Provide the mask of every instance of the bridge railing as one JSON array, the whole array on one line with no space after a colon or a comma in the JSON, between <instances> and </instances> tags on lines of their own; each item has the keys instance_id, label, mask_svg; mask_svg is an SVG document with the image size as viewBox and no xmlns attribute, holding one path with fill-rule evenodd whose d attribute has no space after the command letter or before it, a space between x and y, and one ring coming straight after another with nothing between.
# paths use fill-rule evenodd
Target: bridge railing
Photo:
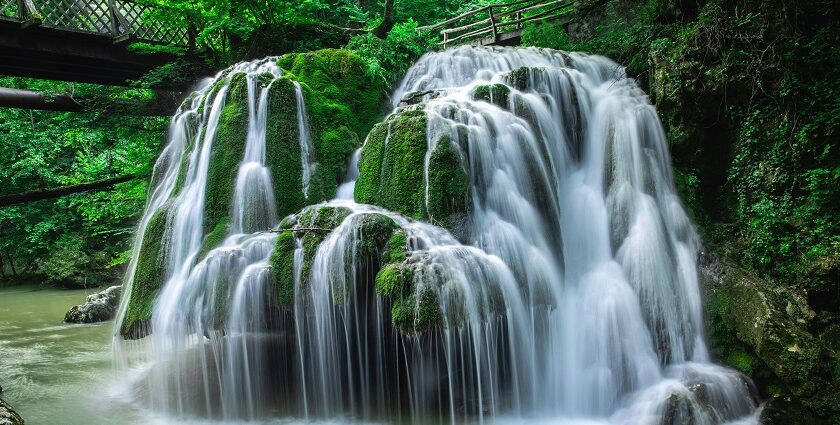
<instances>
[{"instance_id":1,"label":"bridge railing","mask_svg":"<svg viewBox=\"0 0 840 425\"><path fill-rule=\"evenodd\" d=\"M123 0L0 0L0 20L18 22L25 27L36 25L68 31L106 36L114 38L115 42L135 41L186 46L191 42L187 28L179 28L150 18L149 14L157 7L146 3Z\"/></svg>"},{"instance_id":2,"label":"bridge railing","mask_svg":"<svg viewBox=\"0 0 840 425\"><path fill-rule=\"evenodd\" d=\"M484 44L492 44L499 40L500 35L513 31L521 30L526 23L532 22L556 20L572 12L574 7L573 0L520 0L507 3L489 5L470 11L458 16L434 25L416 28L420 31L426 30L433 31L440 30L440 44L444 47L480 41Z\"/></svg>"}]
</instances>

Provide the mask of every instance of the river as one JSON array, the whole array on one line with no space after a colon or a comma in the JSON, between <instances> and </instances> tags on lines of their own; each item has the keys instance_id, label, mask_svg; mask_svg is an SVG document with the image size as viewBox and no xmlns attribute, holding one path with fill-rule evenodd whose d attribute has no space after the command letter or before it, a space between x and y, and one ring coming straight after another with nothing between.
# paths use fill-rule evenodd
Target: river
<instances>
[{"instance_id":1,"label":"river","mask_svg":"<svg viewBox=\"0 0 840 425\"><path fill-rule=\"evenodd\" d=\"M124 424L143 423L139 412L118 400L115 389L109 386L113 379L111 340L113 326L111 322L89 325L63 324L64 315L72 306L83 302L86 296L96 290L69 290L25 285L0 288L0 384L3 388L2 396L24 419L27 425Z\"/></svg>"}]
</instances>

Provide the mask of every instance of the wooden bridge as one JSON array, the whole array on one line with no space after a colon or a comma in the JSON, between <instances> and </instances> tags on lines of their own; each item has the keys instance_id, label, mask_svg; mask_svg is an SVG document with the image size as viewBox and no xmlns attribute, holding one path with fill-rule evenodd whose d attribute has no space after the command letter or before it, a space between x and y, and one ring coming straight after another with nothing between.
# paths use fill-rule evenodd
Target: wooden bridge
<instances>
[{"instance_id":1,"label":"wooden bridge","mask_svg":"<svg viewBox=\"0 0 840 425\"><path fill-rule=\"evenodd\" d=\"M488 5L471 11L434 25L416 28L420 31L440 31L440 44L445 48L451 46L466 44L477 45L518 45L525 24L532 22L553 22L568 23L574 10L574 2L570 0L521 0L508 3Z\"/></svg>"},{"instance_id":2,"label":"wooden bridge","mask_svg":"<svg viewBox=\"0 0 840 425\"><path fill-rule=\"evenodd\" d=\"M144 55L128 51L127 47L131 42L191 46L192 38L187 28L176 28L155 20L149 15L156 10L151 5L127 0L0 0L0 74L113 85L126 85L128 79L137 79L147 71L172 59L171 55L161 54Z\"/></svg>"}]
</instances>

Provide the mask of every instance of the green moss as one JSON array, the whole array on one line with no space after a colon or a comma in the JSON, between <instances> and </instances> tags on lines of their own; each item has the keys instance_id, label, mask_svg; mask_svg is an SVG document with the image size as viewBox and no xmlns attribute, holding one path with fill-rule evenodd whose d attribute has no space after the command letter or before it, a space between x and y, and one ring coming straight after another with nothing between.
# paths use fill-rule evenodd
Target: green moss
<instances>
[{"instance_id":1,"label":"green moss","mask_svg":"<svg viewBox=\"0 0 840 425\"><path fill-rule=\"evenodd\" d=\"M411 111L392 115L384 122L376 125L370 134L363 150L359 165L360 175L355 187L355 197L358 202L377 205L413 218L420 219L424 218L424 199L425 193L424 180L425 156L427 148L426 135L426 119L424 111Z\"/></svg>"},{"instance_id":2,"label":"green moss","mask_svg":"<svg viewBox=\"0 0 840 425\"><path fill-rule=\"evenodd\" d=\"M429 286L426 286L409 296L395 300L392 306L392 323L394 327L404 334L423 333L441 325L442 323L442 316L437 295L435 291Z\"/></svg>"},{"instance_id":3,"label":"green moss","mask_svg":"<svg viewBox=\"0 0 840 425\"><path fill-rule=\"evenodd\" d=\"M404 292L410 288L412 275L409 269L401 264L388 264L377 273L375 280L375 287L377 294L386 297L401 297Z\"/></svg>"},{"instance_id":4,"label":"green moss","mask_svg":"<svg viewBox=\"0 0 840 425\"><path fill-rule=\"evenodd\" d=\"M301 157L297 120L297 109L294 84L289 78L281 77L274 81L269 87L266 136L266 160L271 172L278 215L283 216L296 212L307 203L303 191Z\"/></svg>"},{"instance_id":5,"label":"green moss","mask_svg":"<svg viewBox=\"0 0 840 425\"><path fill-rule=\"evenodd\" d=\"M530 72L529 68L525 67L520 67L509 72L509 73L506 77L506 81L513 87L521 91L525 89L529 83L530 77Z\"/></svg>"},{"instance_id":6,"label":"green moss","mask_svg":"<svg viewBox=\"0 0 840 425\"><path fill-rule=\"evenodd\" d=\"M339 226L351 212L346 208L327 206L306 208L296 215L283 220L289 229L280 233L269 261L277 290L278 302L282 307L291 307L294 302L295 287L294 264L294 252L296 248L296 238L300 238L303 249L303 257L301 267L301 290L306 290L312 265L318 247L332 230Z\"/></svg>"},{"instance_id":7,"label":"green moss","mask_svg":"<svg viewBox=\"0 0 840 425\"><path fill-rule=\"evenodd\" d=\"M365 135L380 118L385 106L384 88L380 82L370 79L365 71L365 62L351 51L332 49L324 49L307 53L295 53L282 56L278 61L278 65L287 73L292 74L294 79L306 85L313 90L320 93L331 102L345 108L355 118L348 125L357 135Z\"/></svg>"},{"instance_id":8,"label":"green moss","mask_svg":"<svg viewBox=\"0 0 840 425\"><path fill-rule=\"evenodd\" d=\"M223 217L217 222L215 227L205 236L199 251L196 256L196 263L204 259L209 251L219 246L225 239L228 234L230 217Z\"/></svg>"},{"instance_id":9,"label":"green moss","mask_svg":"<svg viewBox=\"0 0 840 425\"><path fill-rule=\"evenodd\" d=\"M491 103L503 108L507 108L508 104L508 99L510 92L510 88L502 83L497 83L495 84L480 85L474 88L472 95L473 99Z\"/></svg>"},{"instance_id":10,"label":"green moss","mask_svg":"<svg viewBox=\"0 0 840 425\"><path fill-rule=\"evenodd\" d=\"M460 154L448 137L444 136L438 142L430 157L429 164L428 183L429 187L428 212L430 220L434 223L450 229L468 218L471 207L469 178L461 162Z\"/></svg>"},{"instance_id":11,"label":"green moss","mask_svg":"<svg viewBox=\"0 0 840 425\"><path fill-rule=\"evenodd\" d=\"M168 217L169 207L165 205L152 215L147 226L141 242L141 247L135 270L130 298L121 328L122 335L131 338L144 336L143 331L151 319L154 301L165 279L165 250L163 239Z\"/></svg>"},{"instance_id":12,"label":"green moss","mask_svg":"<svg viewBox=\"0 0 840 425\"><path fill-rule=\"evenodd\" d=\"M295 280L294 271L294 252L296 248L295 243L295 237L292 231L283 231L278 237L275 244L275 248L269 260L272 271L272 275L275 281L278 303L284 307L291 307L294 302L294 297L295 291L294 284Z\"/></svg>"},{"instance_id":13,"label":"green moss","mask_svg":"<svg viewBox=\"0 0 840 425\"><path fill-rule=\"evenodd\" d=\"M232 76L226 104L221 113L215 138L212 142L207 178L205 197L204 228L205 233L210 232L217 227L218 223L229 216L234 187L239 165L243 156L247 139L248 123L247 86L245 74L237 73Z\"/></svg>"},{"instance_id":14,"label":"green moss","mask_svg":"<svg viewBox=\"0 0 840 425\"><path fill-rule=\"evenodd\" d=\"M363 215L359 224L360 242L356 249L357 255L357 259L364 261L368 259L379 258L391 236L398 226L392 219L384 215L375 213Z\"/></svg>"},{"instance_id":15,"label":"green moss","mask_svg":"<svg viewBox=\"0 0 840 425\"><path fill-rule=\"evenodd\" d=\"M407 238L405 231L401 229L398 229L393 232L387 244L387 249L383 257L383 262L395 263L406 260L408 247Z\"/></svg>"}]
</instances>

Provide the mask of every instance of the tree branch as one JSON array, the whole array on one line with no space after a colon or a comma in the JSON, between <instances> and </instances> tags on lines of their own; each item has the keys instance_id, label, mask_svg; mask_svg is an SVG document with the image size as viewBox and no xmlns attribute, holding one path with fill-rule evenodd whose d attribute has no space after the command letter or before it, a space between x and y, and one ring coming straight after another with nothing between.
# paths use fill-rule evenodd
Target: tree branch
<instances>
[{"instance_id":1,"label":"tree branch","mask_svg":"<svg viewBox=\"0 0 840 425\"><path fill-rule=\"evenodd\" d=\"M71 194L107 188L114 185L143 177L142 176L130 175L126 175L117 177L86 183L56 187L47 189L38 189L16 194L0 196L0 207L49 199L65 196Z\"/></svg>"}]
</instances>

